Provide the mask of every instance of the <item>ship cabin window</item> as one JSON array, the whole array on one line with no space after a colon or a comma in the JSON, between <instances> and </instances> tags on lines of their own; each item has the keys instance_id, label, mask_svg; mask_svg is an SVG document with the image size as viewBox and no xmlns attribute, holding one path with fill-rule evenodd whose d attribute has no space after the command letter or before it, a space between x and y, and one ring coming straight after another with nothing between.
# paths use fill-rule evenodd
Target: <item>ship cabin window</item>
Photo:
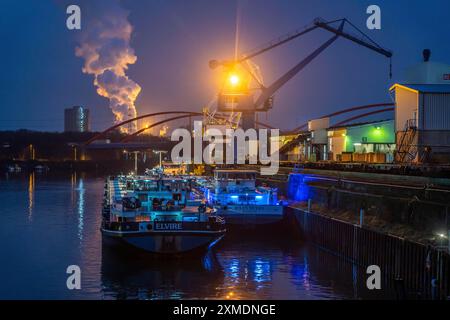
<instances>
[{"instance_id":1,"label":"ship cabin window","mask_svg":"<svg viewBox=\"0 0 450 320\"><path fill-rule=\"evenodd\" d=\"M187 183L186 183L183 181L175 180L171 180L173 181L164 181L163 184L164 185L163 190L170 191L185 191L188 187Z\"/></svg>"},{"instance_id":2,"label":"ship cabin window","mask_svg":"<svg viewBox=\"0 0 450 320\"><path fill-rule=\"evenodd\" d=\"M244 172L215 172L215 179L218 180L255 180L256 178L256 173L252 172L248 172L242 171Z\"/></svg>"},{"instance_id":3,"label":"ship cabin window","mask_svg":"<svg viewBox=\"0 0 450 320\"><path fill-rule=\"evenodd\" d=\"M148 181L142 180L144 181L137 181L134 183L134 187L133 189L137 191L156 191L158 190L158 186L156 182L154 181Z\"/></svg>"},{"instance_id":4,"label":"ship cabin window","mask_svg":"<svg viewBox=\"0 0 450 320\"><path fill-rule=\"evenodd\" d=\"M253 195L239 195L239 201L244 202L248 202L255 201L255 196Z\"/></svg>"}]
</instances>

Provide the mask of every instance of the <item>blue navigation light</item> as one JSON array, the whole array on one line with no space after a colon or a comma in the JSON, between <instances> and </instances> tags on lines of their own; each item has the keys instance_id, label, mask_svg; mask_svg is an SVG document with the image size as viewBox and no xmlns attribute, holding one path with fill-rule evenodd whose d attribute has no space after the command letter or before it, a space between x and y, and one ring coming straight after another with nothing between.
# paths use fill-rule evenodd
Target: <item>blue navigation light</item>
<instances>
[{"instance_id":1,"label":"blue navigation light","mask_svg":"<svg viewBox=\"0 0 450 320\"><path fill-rule=\"evenodd\" d=\"M233 199L238 199L238 196L237 195L236 195L229 196Z\"/></svg>"},{"instance_id":2,"label":"blue navigation light","mask_svg":"<svg viewBox=\"0 0 450 320\"><path fill-rule=\"evenodd\" d=\"M307 181L312 181L316 180L315 177L299 173L291 173L288 178L288 198L298 201L305 201L314 196L314 190L310 188L310 187Z\"/></svg>"},{"instance_id":3,"label":"blue navigation light","mask_svg":"<svg viewBox=\"0 0 450 320\"><path fill-rule=\"evenodd\" d=\"M256 196L255 197L255 198L260 200L264 198L262 197L264 196L258 195Z\"/></svg>"}]
</instances>

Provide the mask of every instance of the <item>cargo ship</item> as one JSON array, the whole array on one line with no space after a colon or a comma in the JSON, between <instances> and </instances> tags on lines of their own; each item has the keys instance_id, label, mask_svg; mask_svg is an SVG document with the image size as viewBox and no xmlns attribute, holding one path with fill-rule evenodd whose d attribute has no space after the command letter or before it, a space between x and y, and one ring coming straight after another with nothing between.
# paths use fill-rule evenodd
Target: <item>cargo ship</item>
<instances>
[{"instance_id":1,"label":"cargo ship","mask_svg":"<svg viewBox=\"0 0 450 320\"><path fill-rule=\"evenodd\" d=\"M209 180L198 180L197 185L203 192L207 200L214 208L218 210L218 215L226 219L228 227L235 226L244 227L248 229L265 226L269 227L282 222L284 218L283 207L278 200L277 189L266 186L256 186L256 180L257 172L253 170L221 169L215 169L213 178Z\"/></svg>"},{"instance_id":2,"label":"cargo ship","mask_svg":"<svg viewBox=\"0 0 450 320\"><path fill-rule=\"evenodd\" d=\"M161 254L179 254L209 249L217 243L224 235L226 231L224 219L216 214L216 209L207 206L204 199L190 191L190 181L185 178L161 176L111 176L106 181L103 207L101 232L105 241L110 244L126 245L152 253Z\"/></svg>"}]
</instances>

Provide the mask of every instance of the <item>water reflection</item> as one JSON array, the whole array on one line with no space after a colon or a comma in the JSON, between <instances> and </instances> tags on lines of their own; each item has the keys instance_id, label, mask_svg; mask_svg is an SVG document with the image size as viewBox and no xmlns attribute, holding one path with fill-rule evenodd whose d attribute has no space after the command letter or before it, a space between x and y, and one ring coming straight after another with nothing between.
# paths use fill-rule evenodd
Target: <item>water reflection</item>
<instances>
[{"instance_id":1,"label":"water reflection","mask_svg":"<svg viewBox=\"0 0 450 320\"><path fill-rule=\"evenodd\" d=\"M85 204L85 199L84 201L85 194L85 190L84 185L83 178L80 178L79 181L77 190L78 192L78 200L77 204L78 212L78 236L80 241L84 240L83 239L84 216Z\"/></svg>"},{"instance_id":2,"label":"water reflection","mask_svg":"<svg viewBox=\"0 0 450 320\"><path fill-rule=\"evenodd\" d=\"M35 173L33 172L29 174L28 191L28 221L30 222L32 221L33 213L34 200L35 180Z\"/></svg>"},{"instance_id":3,"label":"water reflection","mask_svg":"<svg viewBox=\"0 0 450 320\"><path fill-rule=\"evenodd\" d=\"M203 256L189 258L185 257L174 259L157 257L142 253L131 252L104 244L102 250L101 276L104 298L123 299L170 299L193 298L203 298L211 295L211 288L222 286L223 278L223 272L213 252L209 252Z\"/></svg>"},{"instance_id":4,"label":"water reflection","mask_svg":"<svg viewBox=\"0 0 450 320\"><path fill-rule=\"evenodd\" d=\"M71 175L70 179L71 183L71 208L74 208L75 206L76 197L77 179L77 173L75 172L74 171Z\"/></svg>"},{"instance_id":5,"label":"water reflection","mask_svg":"<svg viewBox=\"0 0 450 320\"><path fill-rule=\"evenodd\" d=\"M353 297L356 298L358 297L358 268L356 264L354 263L352 263L352 274L353 292L354 292Z\"/></svg>"},{"instance_id":6,"label":"water reflection","mask_svg":"<svg viewBox=\"0 0 450 320\"><path fill-rule=\"evenodd\" d=\"M305 290L309 290L311 289L310 282L310 276L309 269L308 258L306 254L304 254L303 261L303 269L301 277L302 279L302 285L304 286Z\"/></svg>"},{"instance_id":7,"label":"water reflection","mask_svg":"<svg viewBox=\"0 0 450 320\"><path fill-rule=\"evenodd\" d=\"M275 235L270 238L246 235L244 240L241 235L228 235L217 249L217 257L224 270L224 286L217 289L219 297L227 299L246 299L269 298L274 294L274 290L278 290L278 284L287 281L289 286L295 287L294 283L289 281L289 273L286 273L286 266L296 268L298 263L296 259L284 259L286 256L286 242ZM289 291L288 286L285 291Z\"/></svg>"},{"instance_id":8,"label":"water reflection","mask_svg":"<svg viewBox=\"0 0 450 320\"><path fill-rule=\"evenodd\" d=\"M353 264L349 261L313 246L293 241L289 233L278 236L271 233L253 237L245 233L235 236L229 234L214 248L214 252L201 257L174 260L156 259L145 254L137 255L133 252L118 250L103 245L100 230L101 218L100 209L103 193L104 182L103 177L95 178L86 175L55 177L49 175L41 176L26 173L19 176L11 176L0 181L0 199L3 204L2 217L6 222L0 225L0 240L3 244L4 256L8 256L7 263L0 264L0 273L8 275L0 287L0 298L69 299L179 299L314 299L391 298L389 283L382 282L382 290L368 290L365 286L367 275L365 269ZM82 270L82 290L68 291L65 285L66 277L65 270L69 264L78 264Z\"/></svg>"},{"instance_id":9,"label":"water reflection","mask_svg":"<svg viewBox=\"0 0 450 320\"><path fill-rule=\"evenodd\" d=\"M332 299L353 298L357 291L352 285L359 282L353 281L352 264L319 249L284 239L261 237L243 239L229 236L214 249L216 253L210 252L203 257L172 259L155 258L144 253L139 254L104 244L102 251L101 275L104 298L121 299L206 299Z\"/></svg>"},{"instance_id":10,"label":"water reflection","mask_svg":"<svg viewBox=\"0 0 450 320\"><path fill-rule=\"evenodd\" d=\"M253 281L254 281L259 284L260 283L271 281L271 274L272 272L270 263L271 262L266 259L262 258L257 258L251 263L250 264L251 269L253 272ZM257 288L259 287L258 285Z\"/></svg>"}]
</instances>

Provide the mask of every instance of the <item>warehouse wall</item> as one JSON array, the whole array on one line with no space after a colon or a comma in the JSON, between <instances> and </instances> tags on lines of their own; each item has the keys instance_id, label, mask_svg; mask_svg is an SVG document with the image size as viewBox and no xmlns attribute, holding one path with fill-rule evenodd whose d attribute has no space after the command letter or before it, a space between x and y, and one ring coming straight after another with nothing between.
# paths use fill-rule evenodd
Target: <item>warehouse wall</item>
<instances>
[{"instance_id":1,"label":"warehouse wall","mask_svg":"<svg viewBox=\"0 0 450 320\"><path fill-rule=\"evenodd\" d=\"M421 101L423 104L424 111L423 112L423 118L421 121L423 126L423 130L450 130L450 94L440 93L435 93L431 94L426 92L425 94L421 94L422 97Z\"/></svg>"},{"instance_id":2,"label":"warehouse wall","mask_svg":"<svg viewBox=\"0 0 450 320\"><path fill-rule=\"evenodd\" d=\"M418 108L418 94L409 90L397 87L395 90L396 99L395 118L396 122L395 123L395 131L403 131L406 121L413 118L413 114Z\"/></svg>"}]
</instances>

